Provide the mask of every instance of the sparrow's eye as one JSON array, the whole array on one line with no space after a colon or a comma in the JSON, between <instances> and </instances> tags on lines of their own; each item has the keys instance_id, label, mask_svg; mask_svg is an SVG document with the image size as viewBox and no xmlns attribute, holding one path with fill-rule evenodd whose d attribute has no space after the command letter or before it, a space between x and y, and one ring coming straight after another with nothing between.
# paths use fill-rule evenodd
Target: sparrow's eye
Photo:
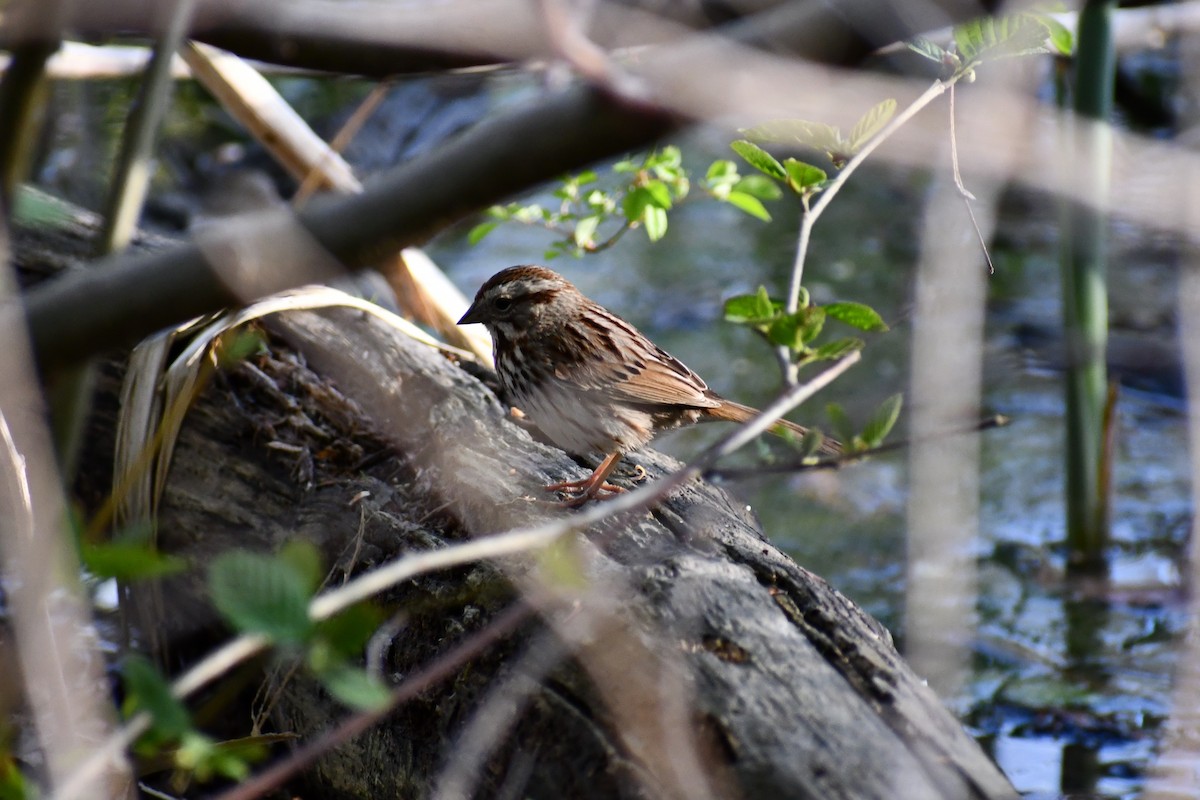
<instances>
[{"instance_id":1,"label":"sparrow's eye","mask_svg":"<svg viewBox=\"0 0 1200 800\"><path fill-rule=\"evenodd\" d=\"M513 302L510 297L501 296L494 299L492 302L493 309L498 312L503 313L511 309Z\"/></svg>"}]
</instances>

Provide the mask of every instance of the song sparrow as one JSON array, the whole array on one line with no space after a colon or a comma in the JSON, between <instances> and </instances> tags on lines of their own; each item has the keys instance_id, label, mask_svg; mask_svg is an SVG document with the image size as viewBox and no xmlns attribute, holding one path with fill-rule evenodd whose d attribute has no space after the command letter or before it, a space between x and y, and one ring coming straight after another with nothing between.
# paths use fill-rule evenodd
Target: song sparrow
<instances>
[{"instance_id":1,"label":"song sparrow","mask_svg":"<svg viewBox=\"0 0 1200 800\"><path fill-rule=\"evenodd\" d=\"M513 404L520 408L555 445L571 453L603 452L607 456L588 479L547 485L546 490L576 493L570 504L575 505L604 493L624 491L604 482L625 453L643 446L659 432L699 422L719 420L743 422L760 413L753 408L719 397L695 372L640 333L634 327L580 293L574 285L556 273L540 266L526 265L504 269L485 282L458 324L483 323L493 337L496 368ZM783 419L776 425L803 436L807 429ZM837 452L836 442L823 445L828 452Z\"/></svg>"}]
</instances>

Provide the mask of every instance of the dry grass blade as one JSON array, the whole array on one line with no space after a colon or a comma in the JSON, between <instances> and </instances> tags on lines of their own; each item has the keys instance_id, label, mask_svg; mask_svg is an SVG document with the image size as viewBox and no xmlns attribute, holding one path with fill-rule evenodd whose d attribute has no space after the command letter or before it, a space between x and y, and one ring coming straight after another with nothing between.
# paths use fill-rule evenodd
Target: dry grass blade
<instances>
[{"instance_id":1,"label":"dry grass blade","mask_svg":"<svg viewBox=\"0 0 1200 800\"><path fill-rule=\"evenodd\" d=\"M360 193L363 187L338 151L318 136L258 71L236 56L207 45L192 43L182 54L197 78L218 100L272 155L303 186L299 198L306 198L309 191L327 189L342 193ZM492 344L484 331L463 332L455 323L470 303L424 253L408 247L390 265L388 280L396 288L400 302L418 321L431 326L450 342L470 350L479 358L490 364Z\"/></svg>"}]
</instances>

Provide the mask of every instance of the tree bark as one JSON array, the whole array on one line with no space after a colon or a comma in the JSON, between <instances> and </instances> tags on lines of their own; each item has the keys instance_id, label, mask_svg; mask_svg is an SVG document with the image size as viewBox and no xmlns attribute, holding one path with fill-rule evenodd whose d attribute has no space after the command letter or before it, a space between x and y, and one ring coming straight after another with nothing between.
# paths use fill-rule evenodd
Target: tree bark
<instances>
[{"instance_id":1,"label":"tree bark","mask_svg":"<svg viewBox=\"0 0 1200 800\"><path fill-rule=\"evenodd\" d=\"M1010 784L902 660L882 627L818 577L800 567L766 540L748 510L717 487L695 480L648 513L575 533L569 553L584 583L548 602L529 592L544 565L537 555L430 575L398 588L381 601L406 621L387 649L385 673L398 682L481 630L515 602L531 603L537 613L508 637L366 733L321 759L305 776L305 797L429 797L436 782L452 796L500 796L513 789L531 797L670 797L703 796L850 798L1014 798ZM572 512L539 503L545 482L584 475L584 468L513 423L489 390L459 366L367 314L340 310L275 318L269 351L220 375L192 408L177 447L158 526L161 546L188 557L197 570L171 584L160 632L188 656L220 630L202 587L202 566L231 546L269 550L294 537L315 541L333 565L331 581L398 556ZM276 728L310 738L346 715L313 680L279 669L267 681ZM110 458L117 370L109 369L81 491L94 502L104 490L102 462ZM647 450L630 458L654 479L677 465ZM480 735L479 713L500 720ZM248 722L249 709L226 715Z\"/></svg>"}]
</instances>

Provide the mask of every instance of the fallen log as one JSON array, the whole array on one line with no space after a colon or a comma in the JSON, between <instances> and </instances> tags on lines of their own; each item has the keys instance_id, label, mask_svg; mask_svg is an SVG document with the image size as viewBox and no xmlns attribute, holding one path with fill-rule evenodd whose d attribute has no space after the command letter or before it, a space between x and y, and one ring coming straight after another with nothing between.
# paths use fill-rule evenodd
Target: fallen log
<instances>
[{"instance_id":1,"label":"fallen log","mask_svg":"<svg viewBox=\"0 0 1200 800\"><path fill-rule=\"evenodd\" d=\"M547 584L545 559L535 554L421 577L381 598L404 621L386 647L383 672L397 684L480 632L518 603L533 610L522 624L368 731L319 758L301 779L305 797L617 797L1014 798L1011 785L900 657L880 624L765 540L749 511L718 488L697 479L646 513L607 521L570 537L568 585ZM538 501L547 482L584 476L587 468L529 436L480 381L433 348L414 342L373 316L333 309L273 317L268 350L220 375L198 398L180 435L158 522L160 545L198 565L195 573L169 583L157 633L187 658L222 630L204 592L201 567L232 546L271 551L289 539L308 538L326 554L334 581L402 555L571 514ZM348 715L313 679L269 671L270 728L312 738ZM93 503L105 491L100 464L110 458L118 368L105 373L80 489ZM648 450L629 459L653 480L679 465ZM250 726L251 708L231 716Z\"/></svg>"}]
</instances>

